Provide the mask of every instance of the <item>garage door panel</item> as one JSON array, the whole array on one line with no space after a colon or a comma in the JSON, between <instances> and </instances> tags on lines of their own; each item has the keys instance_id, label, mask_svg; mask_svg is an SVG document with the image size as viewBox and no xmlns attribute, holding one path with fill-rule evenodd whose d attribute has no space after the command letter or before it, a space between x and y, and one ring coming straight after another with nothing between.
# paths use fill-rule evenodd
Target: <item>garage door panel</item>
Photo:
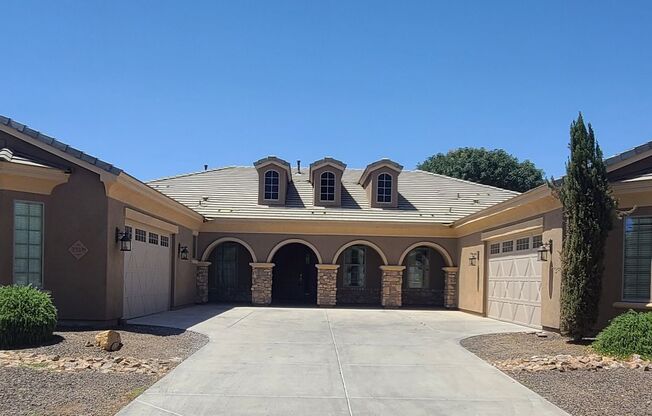
<instances>
[{"instance_id":1,"label":"garage door panel","mask_svg":"<svg viewBox=\"0 0 652 416\"><path fill-rule=\"evenodd\" d=\"M488 286L487 315L492 318L517 323L523 325L540 328L541 322L541 265L537 260L536 249L529 248L525 250L517 251L491 256L488 261Z\"/></svg>"},{"instance_id":2,"label":"garage door panel","mask_svg":"<svg viewBox=\"0 0 652 416\"><path fill-rule=\"evenodd\" d=\"M167 237L169 242L171 237L163 231L141 224L128 224L134 229L145 230L147 236L146 241L139 241L132 238L132 251L125 253L123 318L127 319L168 310L170 301L171 285L171 247L161 246L161 236ZM151 232L158 236L151 243L149 238Z\"/></svg>"}]
</instances>

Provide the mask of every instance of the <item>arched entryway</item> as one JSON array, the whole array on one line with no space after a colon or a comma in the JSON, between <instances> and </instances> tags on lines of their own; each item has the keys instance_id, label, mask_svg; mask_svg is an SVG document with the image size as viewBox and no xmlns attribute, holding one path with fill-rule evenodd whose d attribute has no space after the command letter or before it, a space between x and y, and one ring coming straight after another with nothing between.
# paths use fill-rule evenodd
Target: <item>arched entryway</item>
<instances>
[{"instance_id":1,"label":"arched entryway","mask_svg":"<svg viewBox=\"0 0 652 416\"><path fill-rule=\"evenodd\" d=\"M381 301L382 272L380 266L386 264L384 255L375 248L361 242L356 242L338 251L338 255L333 261L341 267L338 268L336 297L338 305L379 305Z\"/></svg>"},{"instance_id":2,"label":"arched entryway","mask_svg":"<svg viewBox=\"0 0 652 416\"><path fill-rule=\"evenodd\" d=\"M208 254L207 259L210 263L208 274L208 297L210 302L251 302L251 280L252 276L250 263L254 261L248 248L236 241L224 241L213 246L212 251Z\"/></svg>"},{"instance_id":3,"label":"arched entryway","mask_svg":"<svg viewBox=\"0 0 652 416\"><path fill-rule=\"evenodd\" d=\"M441 253L430 246L421 245L411 248L403 257L402 265L405 266L402 283L402 305L407 306L427 306L444 307L444 302L445 275L443 268L448 266L447 261Z\"/></svg>"},{"instance_id":4,"label":"arched entryway","mask_svg":"<svg viewBox=\"0 0 652 416\"><path fill-rule=\"evenodd\" d=\"M272 302L283 304L316 304L317 300L317 268L318 258L315 252L305 244L294 242L282 246L274 252L271 261L274 265L272 276Z\"/></svg>"}]
</instances>

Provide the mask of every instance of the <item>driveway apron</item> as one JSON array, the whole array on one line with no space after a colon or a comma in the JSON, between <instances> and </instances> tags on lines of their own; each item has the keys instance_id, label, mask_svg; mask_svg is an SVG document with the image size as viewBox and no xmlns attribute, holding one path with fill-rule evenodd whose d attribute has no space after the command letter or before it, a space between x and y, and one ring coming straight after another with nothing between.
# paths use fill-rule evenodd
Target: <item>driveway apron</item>
<instances>
[{"instance_id":1,"label":"driveway apron","mask_svg":"<svg viewBox=\"0 0 652 416\"><path fill-rule=\"evenodd\" d=\"M523 327L453 311L429 310L403 310L231 307L216 305L205 305L167 312L133 320L129 323L168 326L193 330L208 335L210 342L146 391L121 411L118 415L284 415L567 415L563 411L461 347L458 341L469 336L489 333L526 331Z\"/></svg>"}]
</instances>

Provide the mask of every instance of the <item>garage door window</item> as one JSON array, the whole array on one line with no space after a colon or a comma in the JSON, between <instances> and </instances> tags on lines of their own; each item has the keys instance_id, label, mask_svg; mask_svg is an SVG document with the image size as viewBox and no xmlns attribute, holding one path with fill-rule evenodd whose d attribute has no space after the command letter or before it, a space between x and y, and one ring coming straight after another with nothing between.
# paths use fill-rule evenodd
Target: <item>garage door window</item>
<instances>
[{"instance_id":1,"label":"garage door window","mask_svg":"<svg viewBox=\"0 0 652 416\"><path fill-rule=\"evenodd\" d=\"M14 283L20 285L32 285L36 287L42 287L42 263L43 241L43 207L42 203L22 202L17 201L14 205Z\"/></svg>"},{"instance_id":2,"label":"garage door window","mask_svg":"<svg viewBox=\"0 0 652 416\"><path fill-rule=\"evenodd\" d=\"M506 241L502 243L502 252L504 253L513 251L513 241Z\"/></svg>"},{"instance_id":3,"label":"garage door window","mask_svg":"<svg viewBox=\"0 0 652 416\"><path fill-rule=\"evenodd\" d=\"M144 230L140 229L136 229L135 234L135 239L136 241L145 242L146 240L146 233Z\"/></svg>"},{"instance_id":4,"label":"garage door window","mask_svg":"<svg viewBox=\"0 0 652 416\"><path fill-rule=\"evenodd\" d=\"M521 238L516 240L516 249L517 251L528 250L529 248L529 241L530 243L529 237L527 238Z\"/></svg>"},{"instance_id":5,"label":"garage door window","mask_svg":"<svg viewBox=\"0 0 652 416\"><path fill-rule=\"evenodd\" d=\"M651 297L651 274L652 252L652 217L630 217L625 220L623 291L623 299L630 301L649 301Z\"/></svg>"}]
</instances>

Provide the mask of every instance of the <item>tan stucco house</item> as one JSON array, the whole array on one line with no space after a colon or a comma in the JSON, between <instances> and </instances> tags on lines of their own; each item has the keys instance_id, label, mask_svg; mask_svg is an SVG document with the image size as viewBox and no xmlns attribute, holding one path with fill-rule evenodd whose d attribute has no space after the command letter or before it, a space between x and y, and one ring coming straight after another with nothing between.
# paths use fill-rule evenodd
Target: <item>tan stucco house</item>
<instances>
[{"instance_id":1,"label":"tan stucco house","mask_svg":"<svg viewBox=\"0 0 652 416\"><path fill-rule=\"evenodd\" d=\"M143 183L119 169L12 120L0 116L0 284L31 284L51 292L63 320L109 322L148 314L199 302L247 302L255 305L300 304L324 306L440 307L453 308L538 328L557 329L559 325L560 258L563 228L560 204L545 185L523 194L416 170L410 171L388 158L372 162L363 169L351 169L343 162L327 157L302 168L270 155L248 166L212 169ZM626 308L651 309L652 215L652 144L647 144L607 160L610 178L621 209L629 210L612 231L607 244L606 270L599 319L599 326Z\"/></svg>"}]
</instances>

